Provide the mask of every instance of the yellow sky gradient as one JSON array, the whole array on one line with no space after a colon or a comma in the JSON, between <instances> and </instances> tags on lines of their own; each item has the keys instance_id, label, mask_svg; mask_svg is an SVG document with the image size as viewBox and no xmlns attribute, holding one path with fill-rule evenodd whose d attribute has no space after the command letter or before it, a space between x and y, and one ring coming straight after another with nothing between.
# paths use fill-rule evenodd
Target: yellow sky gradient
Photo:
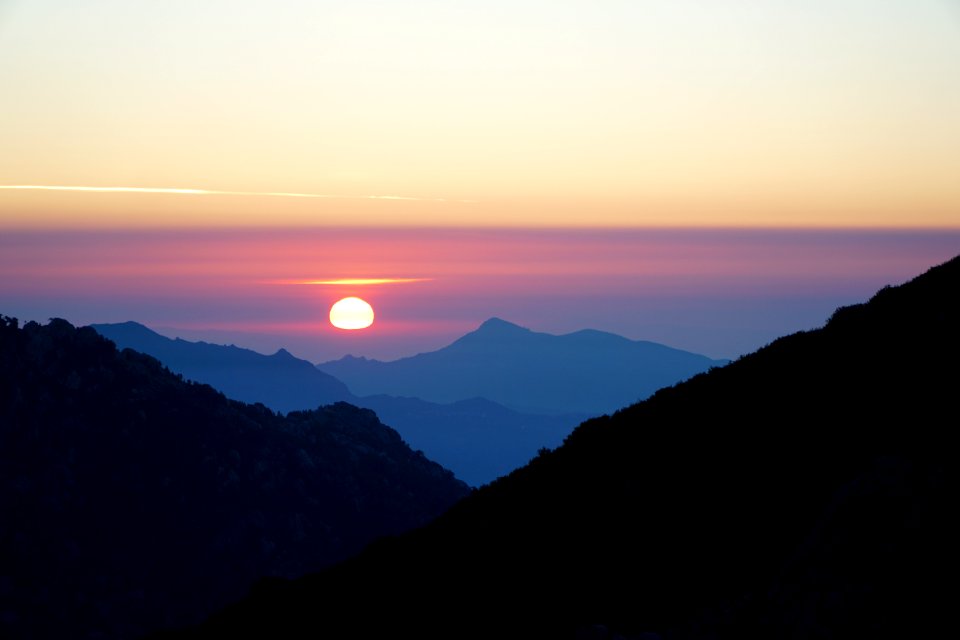
<instances>
[{"instance_id":1,"label":"yellow sky gradient","mask_svg":"<svg viewBox=\"0 0 960 640\"><path fill-rule=\"evenodd\" d=\"M254 1L157 2L14 0L0 4L0 185L172 188L233 192L213 194L0 190L0 227L343 225L474 226L960 226L960 6L954 0L668 1L503 0L266 2ZM330 198L294 198L250 193L317 194ZM369 196L403 196L412 200L373 199Z\"/></svg>"}]
</instances>

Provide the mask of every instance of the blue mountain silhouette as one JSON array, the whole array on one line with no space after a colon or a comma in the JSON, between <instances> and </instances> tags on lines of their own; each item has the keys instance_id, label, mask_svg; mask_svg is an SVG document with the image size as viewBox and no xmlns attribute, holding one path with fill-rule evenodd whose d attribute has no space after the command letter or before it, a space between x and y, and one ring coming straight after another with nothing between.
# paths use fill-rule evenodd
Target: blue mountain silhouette
<instances>
[{"instance_id":1,"label":"blue mountain silhouette","mask_svg":"<svg viewBox=\"0 0 960 640\"><path fill-rule=\"evenodd\" d=\"M587 414L539 415L515 411L479 397L447 404L383 395L356 397L342 382L282 349L270 356L241 348L167 338L136 322L91 326L121 347L152 355L173 371L193 380L209 384L231 398L247 402L259 402L277 411L306 410L341 401L375 411L381 420L397 430L406 442L455 473L458 478L474 486L485 484L528 462L540 448L557 446Z\"/></svg>"},{"instance_id":2,"label":"blue mountain silhouette","mask_svg":"<svg viewBox=\"0 0 960 640\"><path fill-rule=\"evenodd\" d=\"M657 390L728 362L646 341L634 341L614 334L593 330L584 330L564 335L535 332L498 318L491 318L474 331L439 350L389 362L347 356L339 360L319 364L318 368L342 380L358 395L383 394L418 397L433 402L452 402L482 396L516 410L538 413L577 413L593 415L611 412L645 398Z\"/></svg>"},{"instance_id":3,"label":"blue mountain silhouette","mask_svg":"<svg viewBox=\"0 0 960 640\"><path fill-rule=\"evenodd\" d=\"M316 370L309 362L296 358L283 349L269 356L231 345L227 346L167 338L136 322L91 325L97 332L113 341L121 348L130 348L155 357L173 371L187 378L209 384L231 398L248 402L260 402L278 411L284 412L314 408L339 401L350 401L352 395L344 383L332 376Z\"/></svg>"}]
</instances>

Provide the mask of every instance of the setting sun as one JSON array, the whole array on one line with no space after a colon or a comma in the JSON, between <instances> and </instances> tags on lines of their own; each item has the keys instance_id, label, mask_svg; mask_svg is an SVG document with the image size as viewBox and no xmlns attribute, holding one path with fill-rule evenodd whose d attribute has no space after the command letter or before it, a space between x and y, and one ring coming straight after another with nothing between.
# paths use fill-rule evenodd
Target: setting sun
<instances>
[{"instance_id":1,"label":"setting sun","mask_svg":"<svg viewBox=\"0 0 960 640\"><path fill-rule=\"evenodd\" d=\"M329 315L331 324L335 327L347 330L353 330L364 329L372 325L374 318L374 312L372 306L362 299L355 297L348 297L340 300L332 306Z\"/></svg>"}]
</instances>

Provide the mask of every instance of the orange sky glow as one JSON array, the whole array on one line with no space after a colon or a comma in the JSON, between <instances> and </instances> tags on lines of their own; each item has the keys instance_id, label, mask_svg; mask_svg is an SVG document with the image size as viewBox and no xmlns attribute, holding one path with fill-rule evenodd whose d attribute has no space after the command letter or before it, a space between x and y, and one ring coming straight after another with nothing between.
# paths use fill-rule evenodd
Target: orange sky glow
<instances>
[{"instance_id":1,"label":"orange sky glow","mask_svg":"<svg viewBox=\"0 0 960 640\"><path fill-rule=\"evenodd\" d=\"M0 5L0 141L0 228L106 228L315 226L614 227L659 226L861 227L958 227L960 215L960 10L952 0L829 0L752 2L529 0L373 2L269 2L137 3L103 0L73 4L50 0L13 1Z\"/></svg>"}]
</instances>

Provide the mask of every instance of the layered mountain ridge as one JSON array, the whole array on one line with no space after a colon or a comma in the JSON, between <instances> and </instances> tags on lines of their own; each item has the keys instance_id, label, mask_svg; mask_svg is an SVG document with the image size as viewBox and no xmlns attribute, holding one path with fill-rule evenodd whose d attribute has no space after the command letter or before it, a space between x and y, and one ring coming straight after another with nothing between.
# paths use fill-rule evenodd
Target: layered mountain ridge
<instances>
[{"instance_id":1,"label":"layered mountain ridge","mask_svg":"<svg viewBox=\"0 0 960 640\"><path fill-rule=\"evenodd\" d=\"M485 484L528 462L540 448L558 446L574 427L589 416L582 414L539 415L515 411L488 400L470 398L449 403L433 403L418 399L380 395L357 397L342 382L283 350L269 356L231 345L225 346L167 338L134 321L126 323L91 325L94 329L123 348L130 348L154 356L172 370L190 379L212 385L231 398L247 402L260 402L273 409L282 412L311 409L323 404L341 401L374 410L385 423L398 430L406 442L456 473L457 477L474 486Z\"/></svg>"}]
</instances>

